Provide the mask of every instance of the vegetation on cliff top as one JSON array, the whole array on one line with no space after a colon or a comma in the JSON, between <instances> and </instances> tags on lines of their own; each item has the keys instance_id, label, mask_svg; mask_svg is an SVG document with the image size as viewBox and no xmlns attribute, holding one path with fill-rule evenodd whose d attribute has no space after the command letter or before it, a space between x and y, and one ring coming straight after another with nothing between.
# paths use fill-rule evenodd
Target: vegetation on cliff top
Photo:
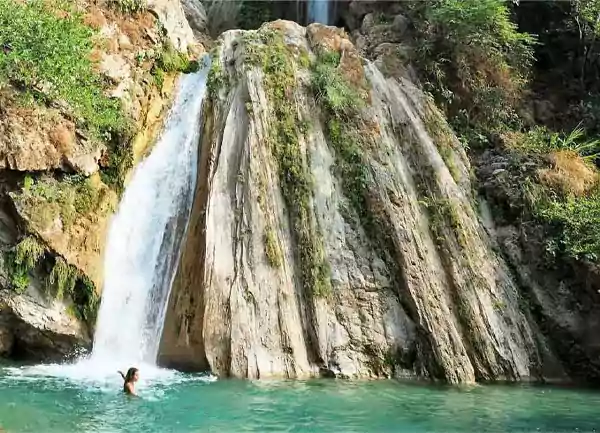
<instances>
[{"instance_id":1,"label":"vegetation on cliff top","mask_svg":"<svg viewBox=\"0 0 600 433\"><path fill-rule=\"evenodd\" d=\"M506 3L500 0L437 0L433 1L410 3L410 12L417 29L417 53L415 60L426 80L426 89L431 91L455 128L461 133L475 137L483 131L498 129L518 123L517 107L526 84L530 66L533 61L533 44L535 40L530 34L520 32L510 18L510 13Z\"/></svg>"},{"instance_id":2,"label":"vegetation on cliff top","mask_svg":"<svg viewBox=\"0 0 600 433\"><path fill-rule=\"evenodd\" d=\"M546 227L549 238L547 248L552 254L596 260L600 259L600 233L596 226L600 216L600 198L597 166L600 144L596 137L598 121L590 121L593 110L588 103L582 104L577 99L588 98L590 90L597 91L598 87L590 78L599 72L594 60L600 57L595 47L599 26L600 6L595 1L583 0L558 5L551 2L516 6L512 11L509 4L500 0L434 0L407 4L406 11L415 27L417 53L413 60L425 79L425 85L462 139L476 153L492 146L494 134L504 137L505 152L542 162L535 175L520 182L528 215ZM578 93L570 93L578 105L587 108L578 112L585 115L581 118L559 119L542 127L536 126L529 117L523 115L527 110L525 106L531 79L544 81L546 89L550 80L566 83L564 87L579 88ZM567 41L571 32L578 46L567 55L563 46L548 38L559 30L547 25L563 26L559 37ZM519 28L513 19L521 12L525 18L523 27L540 34L539 41ZM567 65L554 65L560 72L560 81L548 64L573 55L575 60ZM536 69L536 56L544 59L545 69ZM557 88L556 95L565 94L564 89Z\"/></svg>"},{"instance_id":3,"label":"vegetation on cliff top","mask_svg":"<svg viewBox=\"0 0 600 433\"><path fill-rule=\"evenodd\" d=\"M12 0L0 0L0 83L7 82L24 88L42 102L64 104L66 109L78 125L101 137L122 131L126 126L126 122L122 114L119 101L105 96L101 77L95 72L90 56L93 46L93 30L84 24L80 15L74 11L65 11L59 15L56 9L43 0L34 0L23 3Z\"/></svg>"}]
</instances>

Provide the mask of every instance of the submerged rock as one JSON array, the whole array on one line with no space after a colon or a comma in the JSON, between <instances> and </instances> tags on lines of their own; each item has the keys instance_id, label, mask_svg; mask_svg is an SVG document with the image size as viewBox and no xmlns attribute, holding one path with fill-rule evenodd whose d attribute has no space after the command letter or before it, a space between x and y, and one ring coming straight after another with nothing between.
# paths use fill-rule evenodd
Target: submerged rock
<instances>
[{"instance_id":1,"label":"submerged rock","mask_svg":"<svg viewBox=\"0 0 600 433\"><path fill-rule=\"evenodd\" d=\"M254 32L231 31L222 35L209 78L209 96L205 106L196 198L179 268L174 281L159 358L162 364L187 369L211 369L219 374L253 378L274 376L299 377L326 374L344 377L426 377L454 383L493 380L537 380L547 376L562 377L561 371L544 369L555 361L529 316L508 268L494 250L494 244L480 223L471 190L468 160L459 142L432 103L409 80L384 77L375 66L363 60L342 31L316 24L304 28L292 22L276 21Z\"/></svg>"}]
</instances>

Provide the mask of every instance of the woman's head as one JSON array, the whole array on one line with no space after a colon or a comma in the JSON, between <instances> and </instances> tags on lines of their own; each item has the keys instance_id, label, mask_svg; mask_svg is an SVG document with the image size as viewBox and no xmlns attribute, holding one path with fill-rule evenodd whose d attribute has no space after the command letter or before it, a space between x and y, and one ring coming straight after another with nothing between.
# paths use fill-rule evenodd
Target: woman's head
<instances>
[{"instance_id":1,"label":"woman's head","mask_svg":"<svg viewBox=\"0 0 600 433\"><path fill-rule=\"evenodd\" d=\"M135 382L138 380L139 376L139 370L136 368L132 367L130 368L129 368L125 377L125 382Z\"/></svg>"}]
</instances>

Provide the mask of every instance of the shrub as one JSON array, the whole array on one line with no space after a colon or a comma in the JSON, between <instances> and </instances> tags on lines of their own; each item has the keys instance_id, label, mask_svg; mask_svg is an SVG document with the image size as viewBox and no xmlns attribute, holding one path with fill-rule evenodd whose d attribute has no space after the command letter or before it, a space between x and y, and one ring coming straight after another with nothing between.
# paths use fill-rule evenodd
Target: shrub
<instances>
[{"instance_id":1,"label":"shrub","mask_svg":"<svg viewBox=\"0 0 600 433\"><path fill-rule=\"evenodd\" d=\"M65 293L70 295L73 291L77 279L79 275L79 273L75 267L68 265L64 259L60 257L57 257L47 280L47 289L54 288L55 290L54 296L58 299L62 299Z\"/></svg>"},{"instance_id":2,"label":"shrub","mask_svg":"<svg viewBox=\"0 0 600 433\"><path fill-rule=\"evenodd\" d=\"M424 2L415 2L408 7L415 23L418 41L415 61L428 80L427 87L460 131L488 129L502 129L507 124L512 124L518 121L515 109L527 79L528 70L533 60L532 46L535 40L531 35L519 32L516 25L511 21L507 4L501 0L431 0Z\"/></svg>"},{"instance_id":3,"label":"shrub","mask_svg":"<svg viewBox=\"0 0 600 433\"><path fill-rule=\"evenodd\" d=\"M8 279L13 289L18 293L23 293L27 288L29 284L29 272L35 268L43 257L45 253L45 248L34 236L28 236L22 240L14 247L10 250L6 252L4 256Z\"/></svg>"},{"instance_id":4,"label":"shrub","mask_svg":"<svg viewBox=\"0 0 600 433\"><path fill-rule=\"evenodd\" d=\"M552 242L550 246L556 244L559 252L578 259L598 260L600 256L600 218L600 191L597 190L587 196L583 197L577 197L571 196L564 200L545 197L545 194L539 194L534 203L534 210L536 215L550 225L556 243ZM554 254L558 251L550 251Z\"/></svg>"},{"instance_id":5,"label":"shrub","mask_svg":"<svg viewBox=\"0 0 600 433\"><path fill-rule=\"evenodd\" d=\"M121 111L120 102L104 95L102 78L96 73L89 58L93 47L93 30L84 25L80 15L73 11L58 16L55 3L38 0L23 2L11 0L0 0L0 46L5 47L0 52L0 80L10 81L31 91L40 99L48 101L60 101L66 104L80 127L88 128L92 133L101 136L121 130L126 123Z\"/></svg>"},{"instance_id":6,"label":"shrub","mask_svg":"<svg viewBox=\"0 0 600 433\"><path fill-rule=\"evenodd\" d=\"M600 140L586 138L585 130L578 126L568 133L556 132L551 131L545 127L535 127L523 134L513 134L513 138L509 141L512 147L527 152L543 154L558 151L569 151L577 154L587 160L592 161L596 159L600 154Z\"/></svg>"},{"instance_id":7,"label":"shrub","mask_svg":"<svg viewBox=\"0 0 600 433\"><path fill-rule=\"evenodd\" d=\"M348 116L357 112L360 108L364 106L364 102L361 98L359 93L342 75L339 70L340 64L340 54L336 52L331 52L327 51L319 54L317 60L312 69L312 85L317 101L323 103L335 116Z\"/></svg>"},{"instance_id":8,"label":"shrub","mask_svg":"<svg viewBox=\"0 0 600 433\"><path fill-rule=\"evenodd\" d=\"M190 61L187 55L176 50L172 45L173 44L167 42L164 45L162 50L157 57L155 66L162 70L164 72L179 72L188 73L197 71L199 67L198 63L195 61Z\"/></svg>"},{"instance_id":9,"label":"shrub","mask_svg":"<svg viewBox=\"0 0 600 433\"><path fill-rule=\"evenodd\" d=\"M81 320L85 320L88 324L92 324L95 322L97 313L100 303L100 299L96 292L94 284L86 275L80 274L71 297L76 306L77 317Z\"/></svg>"},{"instance_id":10,"label":"shrub","mask_svg":"<svg viewBox=\"0 0 600 433\"><path fill-rule=\"evenodd\" d=\"M145 11L147 8L147 4L146 0L110 0L110 4L111 4L116 8L122 12L129 14L133 14Z\"/></svg>"},{"instance_id":11,"label":"shrub","mask_svg":"<svg viewBox=\"0 0 600 433\"><path fill-rule=\"evenodd\" d=\"M44 246L33 236L28 236L16 245L15 250L15 263L23 266L29 270L33 269L44 254L45 250Z\"/></svg>"}]
</instances>

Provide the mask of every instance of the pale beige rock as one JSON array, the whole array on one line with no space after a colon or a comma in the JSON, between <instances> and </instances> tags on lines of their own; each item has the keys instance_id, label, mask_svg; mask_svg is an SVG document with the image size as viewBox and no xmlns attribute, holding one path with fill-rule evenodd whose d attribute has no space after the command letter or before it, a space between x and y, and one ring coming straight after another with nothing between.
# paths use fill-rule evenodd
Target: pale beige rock
<instances>
[{"instance_id":1,"label":"pale beige rock","mask_svg":"<svg viewBox=\"0 0 600 433\"><path fill-rule=\"evenodd\" d=\"M43 107L33 104L29 106L23 106L16 102L16 90L8 87L0 95L0 103L3 107L0 111L0 168L21 171L43 171L61 169L67 171L81 172L88 175L97 171L99 155L102 149L99 145L79 139L75 132L75 127L73 123L63 118L59 110L53 108Z\"/></svg>"},{"instance_id":2,"label":"pale beige rock","mask_svg":"<svg viewBox=\"0 0 600 433\"><path fill-rule=\"evenodd\" d=\"M370 106L364 115L377 136L374 147L365 152L365 165L369 174L367 210L378 221L381 230L367 232L349 201L337 174L335 149L325 136L319 104L311 91L309 70L296 70L297 88L287 96L297 110L299 120L312 126L298 137L301 152L313 180L310 211L322 234L324 252L331 269L332 294L327 298L312 297L302 290L293 231L267 136L273 125L272 103L266 93L261 69L244 64L243 31L225 32L218 60L230 84L205 105L197 192L188 234L169 304L159 359L164 364L187 369L211 369L219 374L253 378L312 376L323 372L349 377L423 376L455 383L482 380L522 380L542 378L542 356L553 359L551 351L539 346L516 286L473 209L467 157L443 119L435 125L444 127L439 134L429 135L434 111L420 90L406 80L385 77L371 64L364 65L351 44L336 30L313 24L307 30L293 22L277 21L270 26L284 33L286 43L310 51L323 46L343 51L344 73L358 80L362 75L370 84ZM273 228L283 257L281 266L273 269L266 257L263 238L266 227ZM447 145L443 159L438 149Z\"/></svg>"},{"instance_id":3,"label":"pale beige rock","mask_svg":"<svg viewBox=\"0 0 600 433\"><path fill-rule=\"evenodd\" d=\"M165 29L168 37L175 48L184 52L194 43L194 35L189 25L185 15L183 7L180 0L148 0L147 4L149 9L154 12Z\"/></svg>"},{"instance_id":4,"label":"pale beige rock","mask_svg":"<svg viewBox=\"0 0 600 433\"><path fill-rule=\"evenodd\" d=\"M100 72L117 84L130 77L131 73L131 67L127 61L123 56L116 54L104 54L100 64Z\"/></svg>"}]
</instances>

